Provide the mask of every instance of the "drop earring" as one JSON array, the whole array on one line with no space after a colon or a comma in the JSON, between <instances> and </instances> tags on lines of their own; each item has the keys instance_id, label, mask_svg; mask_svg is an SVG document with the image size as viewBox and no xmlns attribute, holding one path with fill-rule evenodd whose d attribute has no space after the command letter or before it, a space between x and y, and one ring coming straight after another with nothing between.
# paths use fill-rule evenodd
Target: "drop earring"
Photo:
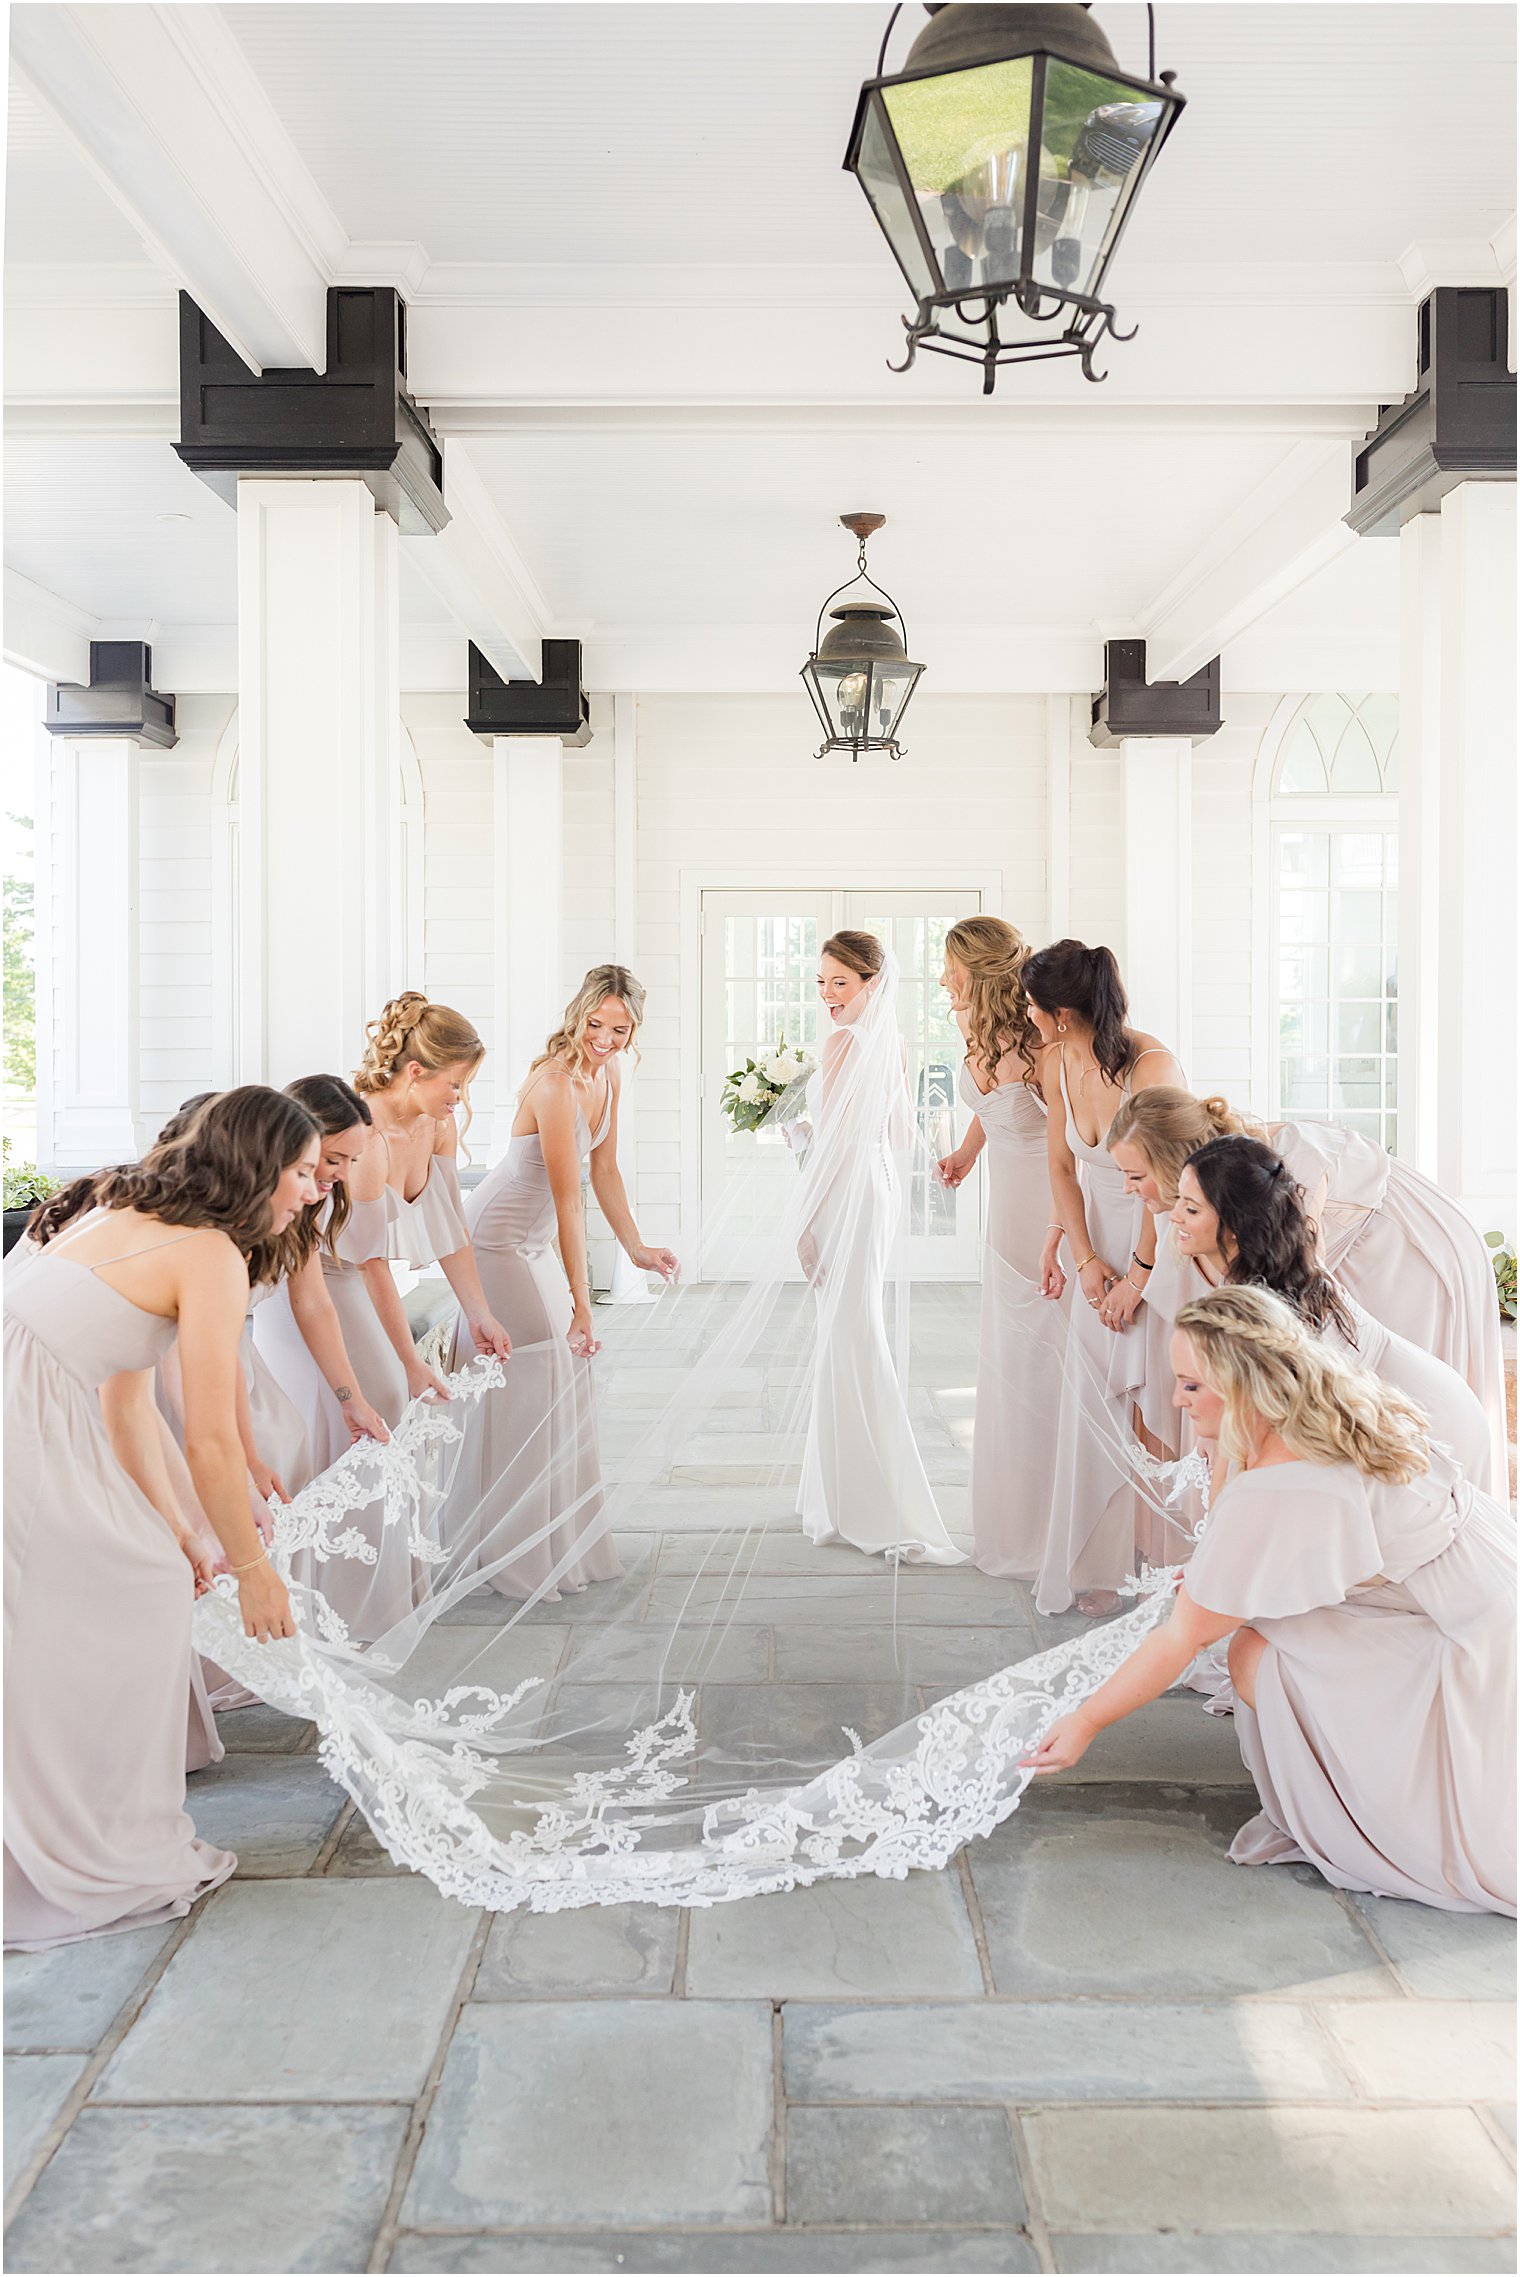
<instances>
[{"instance_id":1,"label":"drop earring","mask_svg":"<svg viewBox=\"0 0 1520 2277\"><path fill-rule=\"evenodd\" d=\"M1067 1023L1060 1021L1057 1024L1057 1033L1064 1035L1067 1031Z\"/></svg>"}]
</instances>

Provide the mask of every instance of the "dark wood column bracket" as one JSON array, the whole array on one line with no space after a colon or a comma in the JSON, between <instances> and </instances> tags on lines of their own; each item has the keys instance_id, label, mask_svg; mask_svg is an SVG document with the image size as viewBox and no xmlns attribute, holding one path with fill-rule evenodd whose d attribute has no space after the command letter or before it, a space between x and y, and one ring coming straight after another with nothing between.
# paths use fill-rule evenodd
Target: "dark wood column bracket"
<instances>
[{"instance_id":1,"label":"dark wood column bracket","mask_svg":"<svg viewBox=\"0 0 1520 2277\"><path fill-rule=\"evenodd\" d=\"M1089 741L1099 749L1116 747L1124 739L1138 737L1185 737L1196 744L1218 733L1222 720L1220 662L1218 656L1184 683L1146 681L1146 643L1142 640L1124 640L1105 643L1105 685L1093 700Z\"/></svg>"},{"instance_id":2,"label":"dark wood column bracket","mask_svg":"<svg viewBox=\"0 0 1520 2277\"><path fill-rule=\"evenodd\" d=\"M327 299L328 370L273 369L252 373L189 296L180 294L181 460L234 505L238 475L358 475L406 535L436 534L450 519L443 497L443 448L405 387L405 307L394 288L329 287Z\"/></svg>"},{"instance_id":3,"label":"dark wood column bracket","mask_svg":"<svg viewBox=\"0 0 1520 2277\"><path fill-rule=\"evenodd\" d=\"M91 642L89 686L67 683L49 684L43 724L49 734L76 740L125 739L149 748L170 749L176 745L175 696L156 693L151 686L152 663L150 647L142 642Z\"/></svg>"},{"instance_id":4,"label":"dark wood column bracket","mask_svg":"<svg viewBox=\"0 0 1520 2277\"><path fill-rule=\"evenodd\" d=\"M504 681L472 642L469 647L467 728L476 735L492 739L503 736L555 737L578 748L590 742L589 700L581 684L582 647L579 640L561 639L542 641L542 681L522 679Z\"/></svg>"},{"instance_id":5,"label":"dark wood column bracket","mask_svg":"<svg viewBox=\"0 0 1520 2277\"><path fill-rule=\"evenodd\" d=\"M1418 384L1401 402L1382 407L1376 427L1355 459L1353 502L1344 519L1359 535L1393 536L1414 515L1436 511L1446 493L1469 479L1514 480L1516 475L1516 378L1507 365L1508 300L1503 287L1436 288L1418 310Z\"/></svg>"}]
</instances>

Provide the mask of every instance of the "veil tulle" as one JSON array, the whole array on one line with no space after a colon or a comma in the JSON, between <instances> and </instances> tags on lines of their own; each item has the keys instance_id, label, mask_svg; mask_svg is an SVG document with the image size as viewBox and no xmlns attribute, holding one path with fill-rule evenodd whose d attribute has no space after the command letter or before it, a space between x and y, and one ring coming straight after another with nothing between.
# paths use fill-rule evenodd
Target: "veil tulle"
<instances>
[{"instance_id":1,"label":"veil tulle","mask_svg":"<svg viewBox=\"0 0 1520 2277\"><path fill-rule=\"evenodd\" d=\"M198 1649L264 1700L317 1723L320 1753L393 1857L469 1904L542 1909L633 1900L705 1904L821 1879L937 1866L1014 1811L1029 1775L1021 1763L1049 1722L1107 1676L1170 1604L1167 1571L1116 1621L1052 1643L1020 1590L965 1567L908 1421L935 1332L908 1311L903 1196L931 1159L906 1090L892 959L826 1038L819 1067L780 1098L766 1122L801 1157L760 1270L744 1283L694 1282L618 1319L616 1345L565 1378L539 1346L460 1370L448 1402L414 1401L386 1447L361 1442L275 1514L272 1554L290 1585L299 1634L262 1647L242 1636L234 1584L223 1578L195 1609ZM990 1387L1015 1413L1086 1415L1094 1474L1135 1497L1175 1555L1191 1530L1185 1485L1095 1403L1064 1319L1006 1260L989 1256L1004 1321ZM611 1359L610 1392L599 1408L604 1477L569 1459L589 1390ZM752 1223L761 1173L757 1150L724 1211ZM844 1538L803 1533L821 1490ZM932 1540L939 1565L910 1562ZM587 1566L616 1576L581 1586Z\"/></svg>"}]
</instances>

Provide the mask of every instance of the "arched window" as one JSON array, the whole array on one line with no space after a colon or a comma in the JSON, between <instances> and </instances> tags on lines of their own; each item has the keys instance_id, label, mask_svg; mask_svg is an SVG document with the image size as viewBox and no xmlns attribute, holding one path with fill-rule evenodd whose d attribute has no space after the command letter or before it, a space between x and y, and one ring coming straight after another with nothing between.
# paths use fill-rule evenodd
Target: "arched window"
<instances>
[{"instance_id":1,"label":"arched window","mask_svg":"<svg viewBox=\"0 0 1520 2277\"><path fill-rule=\"evenodd\" d=\"M1291 718L1270 762L1271 1053L1270 1106L1277 1115L1332 1119L1374 1137L1393 1150L1397 1140L1397 817L1398 705L1395 696L1321 694L1306 699Z\"/></svg>"}]
</instances>

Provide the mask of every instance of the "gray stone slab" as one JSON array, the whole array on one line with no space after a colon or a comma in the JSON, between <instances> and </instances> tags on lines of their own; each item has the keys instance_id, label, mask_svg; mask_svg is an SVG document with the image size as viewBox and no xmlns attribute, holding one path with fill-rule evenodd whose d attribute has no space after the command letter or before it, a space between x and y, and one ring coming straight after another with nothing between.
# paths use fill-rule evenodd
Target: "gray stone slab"
<instances>
[{"instance_id":1,"label":"gray stone slab","mask_svg":"<svg viewBox=\"0 0 1520 2277\"><path fill-rule=\"evenodd\" d=\"M754 1537L716 1550L698 1575L662 1570L651 1595L650 1619L670 1621L734 1607L736 1618L782 1628L885 1628L924 1625L1013 1628L1028 1637L1023 1607L1011 1584L955 1567L898 1572L853 1551L854 1572L770 1572L760 1561Z\"/></svg>"},{"instance_id":2,"label":"gray stone slab","mask_svg":"<svg viewBox=\"0 0 1520 2277\"><path fill-rule=\"evenodd\" d=\"M894 1626L886 1608L879 1624L820 1629L776 1626L775 1665L777 1680L807 1682L903 1682L935 1686L968 1686L983 1680L1005 1665L1031 1655L1035 1646L1022 1628L900 1622Z\"/></svg>"},{"instance_id":3,"label":"gray stone slab","mask_svg":"<svg viewBox=\"0 0 1520 2277\"><path fill-rule=\"evenodd\" d=\"M498 1916L493 1923L471 1994L476 2001L541 1997L545 1995L668 1994L672 1991L680 1923L679 1912L669 1907L627 1904L536 1915L524 1912Z\"/></svg>"},{"instance_id":4,"label":"gray stone slab","mask_svg":"<svg viewBox=\"0 0 1520 2277\"><path fill-rule=\"evenodd\" d=\"M1403 2273L1474 2273L1513 2273L1517 2264L1512 2238L1361 2237L1314 2234L1222 2232L1186 2235L1169 2231L1155 2234L1057 2234L1051 2240L1056 2270L1068 2277L1149 2277L1149 2273L1214 2273L1259 2272L1272 2277L1330 2277L1330 2273L1368 2273L1368 2277L1403 2277Z\"/></svg>"},{"instance_id":5,"label":"gray stone slab","mask_svg":"<svg viewBox=\"0 0 1520 2277\"><path fill-rule=\"evenodd\" d=\"M286 1877L306 1873L314 1863L347 1797L315 1757L266 1754L231 1755L188 1782L187 1806L201 1839L237 1852L239 1877Z\"/></svg>"},{"instance_id":6,"label":"gray stone slab","mask_svg":"<svg viewBox=\"0 0 1520 2277\"><path fill-rule=\"evenodd\" d=\"M1321 2012L1356 2081L1370 2098L1380 2101L1501 2101L1514 2095L1516 2075L1515 2006L1502 2002L1403 2001L1332 2004Z\"/></svg>"},{"instance_id":7,"label":"gray stone slab","mask_svg":"<svg viewBox=\"0 0 1520 2277\"><path fill-rule=\"evenodd\" d=\"M55 1947L43 1952L6 1954L4 1962L4 2031L6 2048L89 2049L95 2047L177 1926L168 1923Z\"/></svg>"},{"instance_id":8,"label":"gray stone slab","mask_svg":"<svg viewBox=\"0 0 1520 2277\"><path fill-rule=\"evenodd\" d=\"M1351 1902L1390 1956L1411 1992L1437 1999L1514 1999L1516 1991L1516 1921L1495 1915L1457 1914L1406 1901L1358 1895Z\"/></svg>"},{"instance_id":9,"label":"gray stone slab","mask_svg":"<svg viewBox=\"0 0 1520 2277\"><path fill-rule=\"evenodd\" d=\"M476 1916L413 1878L233 1883L214 1895L192 1935L175 1956L95 2090L95 2102L143 2103L295 2101L356 2103L418 2094L457 1991Z\"/></svg>"},{"instance_id":10,"label":"gray stone slab","mask_svg":"<svg viewBox=\"0 0 1520 2277\"><path fill-rule=\"evenodd\" d=\"M275 1752L290 1753L302 1748L316 1727L310 1722L291 1716L261 1701L242 1708L220 1712L216 1718L218 1734L229 1753Z\"/></svg>"},{"instance_id":11,"label":"gray stone slab","mask_svg":"<svg viewBox=\"0 0 1520 2277\"><path fill-rule=\"evenodd\" d=\"M658 1574L662 1585L673 1577L722 1574L734 1563L756 1574L847 1580L860 1579L863 1566L871 1577L880 1578L876 1563L864 1561L860 1552L841 1543L814 1545L801 1535L796 1515L789 1510L769 1523L741 1516L724 1532L708 1530L664 1535L659 1551Z\"/></svg>"},{"instance_id":12,"label":"gray stone slab","mask_svg":"<svg viewBox=\"0 0 1520 2277\"><path fill-rule=\"evenodd\" d=\"M1280 2002L1220 2004L1074 2000L1057 2003L983 2002L971 2008L927 2005L842 2007L789 2004L784 2019L784 2072L787 2096L802 2101L1046 2101L1094 2099L1152 2101L1189 2097L1217 2101L1344 2100L1351 2091L1309 2014Z\"/></svg>"},{"instance_id":13,"label":"gray stone slab","mask_svg":"<svg viewBox=\"0 0 1520 2277\"><path fill-rule=\"evenodd\" d=\"M37 2152L53 2122L88 2061L83 2053L54 2054L6 2055L3 2064L3 2139L4 2188L7 2193Z\"/></svg>"},{"instance_id":14,"label":"gray stone slab","mask_svg":"<svg viewBox=\"0 0 1520 2277\"><path fill-rule=\"evenodd\" d=\"M410 1874L413 1870L393 1860L361 1814L356 1812L347 1824L323 1870L325 1876L339 1879L401 1876Z\"/></svg>"},{"instance_id":15,"label":"gray stone slab","mask_svg":"<svg viewBox=\"0 0 1520 2277\"><path fill-rule=\"evenodd\" d=\"M980 1994L983 1977L957 1877L948 1874L912 1873L904 1882L871 1877L823 1883L729 1905L693 1910L689 1928L686 1982L689 1995L711 1997L756 1997L774 2000L825 1999L853 1995L926 1997Z\"/></svg>"},{"instance_id":16,"label":"gray stone slab","mask_svg":"<svg viewBox=\"0 0 1520 2277\"><path fill-rule=\"evenodd\" d=\"M1006 1994L1229 1995L1264 1993L1352 1997L1391 1990L1386 1972L1330 1891L1308 1868L1233 1866L1226 1855L1224 1828L1241 1819L1244 1805L1227 1795L1214 1807L1194 1796L1134 1790L1121 1806L1101 1789L1074 1790L1025 1805L1008 1826L967 1853L981 1905L997 1989Z\"/></svg>"},{"instance_id":17,"label":"gray stone slab","mask_svg":"<svg viewBox=\"0 0 1520 2277\"><path fill-rule=\"evenodd\" d=\"M1027 2211L1006 2115L1000 2111L966 2108L856 2108L794 2108L788 2112L786 2135L786 2206L788 2225L828 2222L976 2225L1016 2228L1026 2223Z\"/></svg>"},{"instance_id":18,"label":"gray stone slab","mask_svg":"<svg viewBox=\"0 0 1520 2277\"><path fill-rule=\"evenodd\" d=\"M645 1630L633 1625L609 1635L583 1629L575 1633L567 1671L574 1679L616 1682L655 1682L662 1678L676 1684L744 1684L766 1681L770 1666L770 1631L763 1626L731 1626L721 1621L711 1629L694 1620L673 1634L668 1625L656 1623Z\"/></svg>"},{"instance_id":19,"label":"gray stone slab","mask_svg":"<svg viewBox=\"0 0 1520 2277\"><path fill-rule=\"evenodd\" d=\"M605 2232L575 2237L563 2233L459 2236L401 2235L388 2266L394 2272L482 2272L498 2277L586 2277L595 2272L621 2272L626 2277L715 2277L715 2273L775 2273L775 2277L832 2277L833 2272L872 2272L878 2277L957 2276L969 2272L1001 2277L1039 2270L1040 2262L1026 2235L1016 2232L787 2228L767 2231Z\"/></svg>"},{"instance_id":20,"label":"gray stone slab","mask_svg":"<svg viewBox=\"0 0 1520 2277\"><path fill-rule=\"evenodd\" d=\"M1508 2161L1472 2112L1444 2109L1301 2108L1280 2104L1261 2110L1152 2108L1040 2110L1024 2117L1036 2191L1045 2219L1055 2231L1095 2225L1123 2230L1301 2230L1417 2236L1496 2232L1511 2226L1515 2180Z\"/></svg>"},{"instance_id":21,"label":"gray stone slab","mask_svg":"<svg viewBox=\"0 0 1520 2277\"><path fill-rule=\"evenodd\" d=\"M750 1761L763 1768L776 1764L802 1778L833 1764L852 1751L851 1731L867 1745L918 1712L916 1694L905 1684L816 1684L716 1687L703 1694L700 1725L704 1746L739 1762Z\"/></svg>"},{"instance_id":22,"label":"gray stone slab","mask_svg":"<svg viewBox=\"0 0 1520 2277\"><path fill-rule=\"evenodd\" d=\"M21 2210L6 2239L10 2271L289 2272L362 2272L373 2246L408 2123L407 2109L311 2107L120 2111L83 2111Z\"/></svg>"},{"instance_id":23,"label":"gray stone slab","mask_svg":"<svg viewBox=\"0 0 1520 2277\"><path fill-rule=\"evenodd\" d=\"M497 2226L716 2223L767 2221L772 2211L768 2164L772 2111L771 2011L763 2004L605 2000L593 2003L505 2003L468 2006L454 2035L403 2210L403 2226Z\"/></svg>"},{"instance_id":24,"label":"gray stone slab","mask_svg":"<svg viewBox=\"0 0 1520 2277\"><path fill-rule=\"evenodd\" d=\"M521 1621L492 1637L486 1624L446 1627L439 1624L424 1634L406 1663L404 1689L409 1699L434 1696L459 1683L480 1684L506 1693L529 1677L549 1679L563 1661L568 1625ZM496 1626L509 1615L509 1610L498 1615Z\"/></svg>"},{"instance_id":25,"label":"gray stone slab","mask_svg":"<svg viewBox=\"0 0 1520 2277\"><path fill-rule=\"evenodd\" d=\"M1254 1796L1252 1779L1241 1758L1233 1717L1206 1714L1198 1694L1173 1693L1158 1699L1105 1731L1072 1772L1063 1776L1070 1784L1156 1782L1185 1787L1237 1787Z\"/></svg>"},{"instance_id":26,"label":"gray stone slab","mask_svg":"<svg viewBox=\"0 0 1520 2277\"><path fill-rule=\"evenodd\" d=\"M1516 2143L1516 2105L1512 2102L1489 2105L1489 2115L1495 2124L1508 2139L1512 2145Z\"/></svg>"}]
</instances>

